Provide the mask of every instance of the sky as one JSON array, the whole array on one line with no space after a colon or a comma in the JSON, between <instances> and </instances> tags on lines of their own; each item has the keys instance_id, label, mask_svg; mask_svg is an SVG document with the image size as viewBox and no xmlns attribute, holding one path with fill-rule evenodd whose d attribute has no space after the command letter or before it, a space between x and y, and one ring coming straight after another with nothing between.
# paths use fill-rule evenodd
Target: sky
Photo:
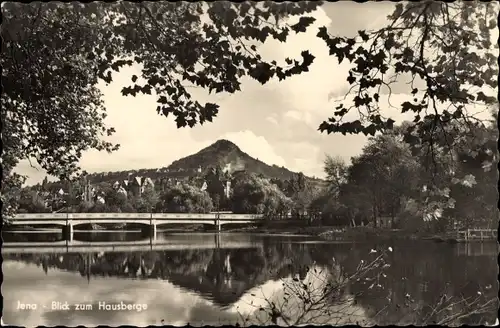
<instances>
[{"instance_id":1,"label":"sky","mask_svg":"<svg viewBox=\"0 0 500 328\"><path fill-rule=\"evenodd\" d=\"M322 40L315 37L319 27L327 26L330 33L345 36L353 36L360 30L377 28L384 25L395 4L390 2L357 3L342 1L327 3L311 14L317 21L304 33L293 35L284 43L273 40L262 45L259 50L264 59L282 61L286 57L300 58L300 52L307 49L316 57L309 71L281 82L273 81L263 86L257 81L244 79L241 87L242 91L235 94L208 95L204 90L193 89L193 95L201 103L213 100L220 105L220 112L213 122L191 128L177 129L174 120L157 114L155 96L122 96L120 90L130 83L130 77L140 71L138 67L131 67L117 74L110 85L100 85L108 115L106 123L116 129L116 133L107 140L121 144L120 150L110 154L90 150L82 156L80 166L88 172L104 172L135 169L165 167L175 160L192 154L220 139L230 140L251 156L259 159L270 165L275 164L310 176L324 177L323 164L326 154L341 157L348 163L351 157L359 154L368 139L363 135L322 134L317 130L320 123L332 115L336 99L344 98L349 86L346 80L349 64L345 62L339 64L336 58L328 55L328 49ZM28 176L27 184L39 183L46 175L41 168L32 168L28 162L21 162L17 171ZM410 98L405 81L398 82L392 89L391 105L395 106ZM398 115L398 110L390 109L391 115Z\"/></svg>"}]
</instances>

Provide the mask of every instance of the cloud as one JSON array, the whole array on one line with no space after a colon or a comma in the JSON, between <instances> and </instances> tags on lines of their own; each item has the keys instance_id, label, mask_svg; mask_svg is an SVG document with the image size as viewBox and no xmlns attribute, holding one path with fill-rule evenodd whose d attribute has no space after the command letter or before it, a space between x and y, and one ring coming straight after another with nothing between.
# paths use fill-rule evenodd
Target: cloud
<instances>
[{"instance_id":1,"label":"cloud","mask_svg":"<svg viewBox=\"0 0 500 328\"><path fill-rule=\"evenodd\" d=\"M261 136L256 136L252 131L246 130L245 131L229 133L221 137L220 139L226 139L234 143L239 146L241 150L245 152L251 156L260 160L270 165L275 165L282 166L286 165L286 162L281 156L277 155L273 147L269 144L265 138Z\"/></svg>"},{"instance_id":2,"label":"cloud","mask_svg":"<svg viewBox=\"0 0 500 328\"><path fill-rule=\"evenodd\" d=\"M267 118L266 116L266 121L267 121L275 125L278 125L279 124L275 117L273 116L268 116Z\"/></svg>"}]
</instances>

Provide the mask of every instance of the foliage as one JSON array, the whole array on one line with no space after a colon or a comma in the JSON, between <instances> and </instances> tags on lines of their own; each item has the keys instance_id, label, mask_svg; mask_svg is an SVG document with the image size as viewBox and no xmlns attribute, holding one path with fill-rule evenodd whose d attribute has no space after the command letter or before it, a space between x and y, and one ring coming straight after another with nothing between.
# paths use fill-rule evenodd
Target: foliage
<instances>
[{"instance_id":1,"label":"foliage","mask_svg":"<svg viewBox=\"0 0 500 328\"><path fill-rule=\"evenodd\" d=\"M135 211L142 213L150 213L154 211L159 201L159 196L155 189L149 186L141 193L140 197L132 197L131 203Z\"/></svg>"},{"instance_id":2,"label":"foliage","mask_svg":"<svg viewBox=\"0 0 500 328\"><path fill-rule=\"evenodd\" d=\"M122 95L134 95L138 93L150 94L154 90L159 105L156 111L166 116L174 114L178 127L192 127L198 123L211 122L218 112L218 105L211 103L203 104L191 99L191 95L187 89L187 85L196 85L212 91L233 93L240 90L240 79L246 75L264 84L275 74L279 74L282 79L306 71L315 58L306 50L302 52L302 61L293 61L289 67L279 67L276 62L263 61L255 46L271 38L285 42L291 29L300 34L315 20L310 17L302 18L295 26L283 26L278 24L281 19L289 15L309 13L322 3L312 2L303 2L291 4L282 4L267 2L263 5L250 2L237 3L231 2L218 2L207 5L200 3L145 3L135 4L121 3L111 9L118 14L112 28L114 33L127 37L120 45L119 52L107 52L113 60L108 62L108 68L121 62L123 56L132 57L143 65L141 76L131 78L134 85L125 87L122 91ZM111 80L111 73L102 71L102 76ZM203 13L208 16L209 22L202 21ZM141 85L137 82L139 77L147 83Z\"/></svg>"},{"instance_id":3,"label":"foliage","mask_svg":"<svg viewBox=\"0 0 500 328\"><path fill-rule=\"evenodd\" d=\"M30 213L43 213L50 212L47 202L45 198L34 191L28 190L23 190L20 194L20 198L18 202L19 210Z\"/></svg>"},{"instance_id":4,"label":"foliage","mask_svg":"<svg viewBox=\"0 0 500 328\"><path fill-rule=\"evenodd\" d=\"M285 181L283 187L286 196L290 198L293 204L292 211L294 215L301 215L305 214L309 210L311 210L311 205L313 201L318 195L320 191L320 187L312 183L305 176L301 171L300 173L293 175L290 179Z\"/></svg>"},{"instance_id":5,"label":"foliage","mask_svg":"<svg viewBox=\"0 0 500 328\"><path fill-rule=\"evenodd\" d=\"M245 174L235 181L233 189L231 204L233 213L253 213L264 214L265 216L270 218L282 216L287 214L292 204L290 199L283 194L278 188L278 187L266 179L260 178L253 174Z\"/></svg>"},{"instance_id":6,"label":"foliage","mask_svg":"<svg viewBox=\"0 0 500 328\"><path fill-rule=\"evenodd\" d=\"M76 207L75 212L80 213L89 213L93 210L92 209L97 205L91 202L85 201L81 203ZM102 211L105 212L107 211ZM98 212L97 210L96 212Z\"/></svg>"},{"instance_id":7,"label":"foliage","mask_svg":"<svg viewBox=\"0 0 500 328\"><path fill-rule=\"evenodd\" d=\"M459 227L489 227L496 222L496 185L497 173L492 168L498 161L496 146L498 131L493 125L484 125L477 123L469 126L470 133L466 133L461 123L451 123L445 127L446 131L434 134L432 146L420 138L413 129L414 123L404 122L402 125L370 139L361 155L352 159L352 163L347 169L347 176L340 185L335 179L329 179L331 190L340 190L336 199L333 193L326 197L326 204L332 204L329 208L325 206L323 210L334 216L347 216L354 226L359 219L371 221L376 226L376 218L383 216L392 218L392 227L415 227L437 229L452 229L450 217L459 223ZM325 169L327 174L332 171L333 163L327 159ZM434 219L440 222L423 223Z\"/></svg>"},{"instance_id":8,"label":"foliage","mask_svg":"<svg viewBox=\"0 0 500 328\"><path fill-rule=\"evenodd\" d=\"M103 120L105 116L100 93L96 86L98 79L96 74L97 62L88 61L85 57L85 51L96 46L95 42L100 33L92 27L93 21L90 15L81 16L81 4L69 4L62 6L55 4L33 4L9 3L2 7L3 24L2 33L2 82L3 88L1 98L2 111L1 118L3 133L3 157L8 158L3 164L7 166L7 172L21 160L34 158L49 174L65 178L76 172L79 159L83 151L91 148L110 151L117 148L108 142L101 140L101 136L113 133L112 129L105 128ZM13 184L17 177L12 175L4 176L8 184Z\"/></svg>"},{"instance_id":9,"label":"foliage","mask_svg":"<svg viewBox=\"0 0 500 328\"><path fill-rule=\"evenodd\" d=\"M374 135L379 131L389 134L392 129L395 135L403 135L418 163L417 172L421 175L419 179L410 178L416 174L415 163L406 168L400 167L407 173L391 170L383 172L368 157L375 154L367 148L352 166L366 166L358 171L366 177L358 180L362 187L350 191L361 195L360 206L375 219L381 211L393 217L406 202L416 202L414 216L419 216L425 220L442 217L444 210L454 208L456 201L449 192L465 186L466 190L476 184L475 173L484 176L483 172L460 171L464 157L477 157L479 148L485 147L473 136L486 128L483 123L472 115L471 110L476 105L493 105L497 99L489 94L497 88L495 77L498 73L496 61L498 46L492 43L491 33L496 27L498 4L474 2L468 3L437 3L430 1L397 4L388 25L376 31L360 31L356 38L332 37L325 28L320 28L318 36L326 42L332 55L336 56L340 62L345 58L354 65L350 70L347 80L351 86L352 103L349 107L344 100L336 109L333 116L319 126L319 131ZM391 93L391 85L406 75L411 77L408 92L414 99L401 103L401 113L412 112L416 115L413 122L395 128L393 118L383 116L379 100L383 94ZM346 115L355 109L361 114L358 120L346 120ZM491 148L489 154L483 160L486 166L496 162ZM407 175L407 179L390 179L390 174ZM402 180L417 182L407 186L400 184ZM482 202L463 199L465 203L486 204ZM404 195L412 189L413 195ZM491 198L487 200L491 204L495 201ZM481 217L489 217L484 212ZM460 211L450 211L456 214Z\"/></svg>"},{"instance_id":10,"label":"foliage","mask_svg":"<svg viewBox=\"0 0 500 328\"><path fill-rule=\"evenodd\" d=\"M240 90L241 78L248 76L264 84L276 77L280 80L307 71L315 56L304 49L301 60L286 59L287 67L264 61L258 53L258 45L270 38L285 42L290 32L301 33L315 20L306 15L317 8L322 2L277 3L231 2L201 3L97 3L39 3L28 4L12 3L3 6L2 53L2 76L3 182L2 189L3 213L7 217L15 211L22 178L11 172L19 160L35 158L48 173L67 180L76 173L82 152L91 149L112 151L117 147L100 137L114 133L104 125L105 114L101 96L96 86L100 79L111 83L114 72L134 63L140 64L141 76L132 76L131 84L122 89L122 95L153 94L157 97L159 115L174 115L178 128L212 121L219 111L216 103L201 104L192 98L188 88L195 85L212 91L233 93ZM294 180L292 172L260 163L223 141L215 144L212 149L227 148L217 161L231 159L256 173L275 178L291 179L285 191L293 198L300 211L322 197L329 202L330 209L347 214L354 224L358 217L375 219L382 214L393 216L416 204L417 215L429 219L443 216L443 211L459 216L464 225L470 225L470 217L486 217L496 194L488 182L497 175L490 169L497 160L491 136L494 131L474 120L469 109L476 104L492 104L497 101L488 92L497 87L496 45L491 42L491 32L496 26L498 4L479 2L443 3L425 1L397 4L387 26L375 31L359 31L359 36L353 38L329 35L326 27L321 27L317 35L341 63L346 58L353 65L347 78L352 87L352 107L343 102L334 112L334 116L320 125L319 131L373 135L380 130L386 135L376 137L349 169L348 182L338 183L332 197L309 192L304 181ZM259 178L254 177L239 185L238 208L273 214L288 208L288 198ZM379 103L382 94L390 93L391 84L405 74L412 77L408 92L416 99L401 104L401 112L415 112L414 122L398 129L393 119L383 117ZM189 159L173 163L171 167L181 167L189 162L190 169L196 170L201 163L193 158L208 158L210 152L202 151ZM109 191L109 208L132 208L126 200ZM353 122L344 119L354 107L362 116ZM338 164L329 174L332 184L344 168ZM291 15L302 15L296 25L288 25L285 20ZM178 208L197 207L174 200ZM464 205L471 195L474 205ZM185 188L181 191L175 193L192 194ZM458 198L461 202L460 209L455 209ZM245 197L244 188L252 191ZM404 135L404 143L398 140L400 135ZM411 160L409 154L416 158L418 164ZM414 180L415 172L421 176Z\"/></svg>"},{"instance_id":11,"label":"foliage","mask_svg":"<svg viewBox=\"0 0 500 328\"><path fill-rule=\"evenodd\" d=\"M394 218L399 211L401 195L403 196L409 191L413 190L412 185L416 180L416 170L417 164L408 147L399 136L391 134L384 134L371 139L361 155L357 158L353 159L353 164L349 169L348 181L366 196L367 203L364 210L369 209L370 214L364 213L374 220L372 224L377 225L376 219L382 215Z\"/></svg>"},{"instance_id":12,"label":"foliage","mask_svg":"<svg viewBox=\"0 0 500 328\"><path fill-rule=\"evenodd\" d=\"M18 174L14 173L10 173L6 168L4 163L2 171L2 189L1 193L0 198L2 205L2 223L8 223L10 219L14 216L19 207L18 200L20 196L21 187L25 180L26 179Z\"/></svg>"},{"instance_id":13,"label":"foliage","mask_svg":"<svg viewBox=\"0 0 500 328\"><path fill-rule=\"evenodd\" d=\"M395 121L382 116L379 100L382 93L390 92L390 86L399 77L406 75L411 76L408 92L414 96L414 101L405 101L401 106L401 112L414 112L416 127L440 128L456 120L465 121L473 120L467 110L474 104L496 104L496 98L486 94L498 87L495 78L498 73L495 51L498 47L491 42L491 33L497 26L498 3L473 2L447 3L428 1L417 2L397 3L393 13L389 16L390 22L383 28L373 31L359 31L359 36L352 38L330 36L325 28L320 28L318 35L328 46L331 54L337 57L341 63L344 58L354 64L347 78L354 96L352 106L345 106L343 102L337 107L333 117L319 125L321 131L330 132L375 134L375 132L392 128ZM342 120L353 107L360 112L360 119L352 121ZM419 129L421 138L428 129ZM426 87L419 89L414 85L420 83ZM443 104L448 107L443 111Z\"/></svg>"},{"instance_id":14,"label":"foliage","mask_svg":"<svg viewBox=\"0 0 500 328\"><path fill-rule=\"evenodd\" d=\"M324 162L324 170L327 178L326 179L329 183L331 189L331 193L336 196L339 196L341 186L346 182L348 170L346 169L348 168L345 162L342 158L338 157L334 157L327 155Z\"/></svg>"},{"instance_id":15,"label":"foliage","mask_svg":"<svg viewBox=\"0 0 500 328\"><path fill-rule=\"evenodd\" d=\"M204 180L207 184L207 192L210 196L216 210L223 209L226 207L227 202L227 198L225 192L225 184L228 179L222 171L222 169L218 166L211 169L206 175Z\"/></svg>"},{"instance_id":16,"label":"foliage","mask_svg":"<svg viewBox=\"0 0 500 328\"><path fill-rule=\"evenodd\" d=\"M169 188L161 194L156 209L157 212L177 213L207 213L213 210L213 206L212 201L209 195L206 191L202 191L194 186L182 183Z\"/></svg>"},{"instance_id":17,"label":"foliage","mask_svg":"<svg viewBox=\"0 0 500 328\"><path fill-rule=\"evenodd\" d=\"M104 206L99 205L95 204L100 208L106 208L105 212L123 212L127 213L131 212L135 212L135 211L126 194L119 192L110 186L108 184L103 190L105 203Z\"/></svg>"}]
</instances>

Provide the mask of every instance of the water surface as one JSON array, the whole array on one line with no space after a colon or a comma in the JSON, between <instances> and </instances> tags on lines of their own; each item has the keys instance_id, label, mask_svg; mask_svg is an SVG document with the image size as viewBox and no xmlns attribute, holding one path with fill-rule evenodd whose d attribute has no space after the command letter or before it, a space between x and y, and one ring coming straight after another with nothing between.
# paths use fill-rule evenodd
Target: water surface
<instances>
[{"instance_id":1,"label":"water surface","mask_svg":"<svg viewBox=\"0 0 500 328\"><path fill-rule=\"evenodd\" d=\"M46 252L40 248L2 249L4 279L2 290L4 300L3 319L5 323L23 326L83 325L92 326L102 324L114 326L125 324L141 326L160 324L184 325L269 323L270 303L279 304L286 319L277 319L280 325L301 318L302 322L339 324L356 323L365 324L416 323L432 313L434 305L444 298L450 304L428 318L437 322L452 316L460 317L466 307L493 302L484 312L458 319L460 323L492 323L496 317L497 275L497 244L452 244L430 242L366 243L330 243L303 236L280 236L233 233L161 234L153 246L137 232L77 232L74 237L80 248L59 246ZM340 283L344 286L320 312L300 313L298 300L291 301L290 284L296 284L315 291L322 290L325 283ZM61 243L59 233L3 234L4 241ZM367 264L385 250L384 267L372 271L362 279L347 280L362 262ZM135 309L121 310L99 309L99 302L109 304L135 304ZM108 242L122 246L99 251L83 244ZM21 304L32 304L32 309L20 309ZM74 308L77 303L85 305L81 311ZM68 311L60 306L66 302L71 306Z\"/></svg>"}]
</instances>

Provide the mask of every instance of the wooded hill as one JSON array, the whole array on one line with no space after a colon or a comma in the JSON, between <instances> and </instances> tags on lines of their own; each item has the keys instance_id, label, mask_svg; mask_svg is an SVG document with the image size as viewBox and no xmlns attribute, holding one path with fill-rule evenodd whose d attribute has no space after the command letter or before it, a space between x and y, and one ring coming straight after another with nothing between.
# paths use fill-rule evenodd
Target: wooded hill
<instances>
[{"instance_id":1,"label":"wooded hill","mask_svg":"<svg viewBox=\"0 0 500 328\"><path fill-rule=\"evenodd\" d=\"M245 170L246 172L261 175L270 179L278 179L282 181L288 180L298 173L291 171L284 167L280 167L275 165L269 165L259 160L254 158L241 150L238 146L227 140L221 139L196 153L172 162L169 166L158 168L132 170L111 172L93 173L88 175L89 181L94 184L98 184L104 182L112 182L136 176L148 177L154 180L162 178L187 178L200 176L204 176L212 169L216 167L224 168L226 167L232 172ZM320 184L324 181L316 178L306 177L307 181L315 185Z\"/></svg>"}]
</instances>

